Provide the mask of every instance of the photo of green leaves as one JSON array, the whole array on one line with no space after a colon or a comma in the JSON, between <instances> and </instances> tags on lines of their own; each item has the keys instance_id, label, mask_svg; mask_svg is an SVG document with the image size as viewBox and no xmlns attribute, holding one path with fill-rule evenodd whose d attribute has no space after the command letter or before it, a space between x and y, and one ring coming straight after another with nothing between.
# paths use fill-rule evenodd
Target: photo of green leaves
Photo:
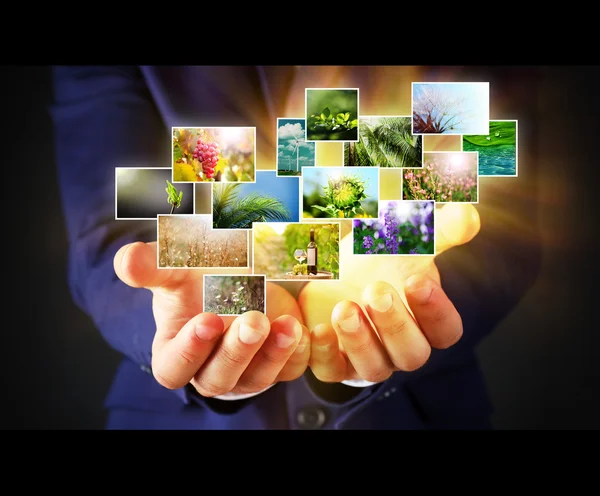
<instances>
[{"instance_id":1,"label":"photo of green leaves","mask_svg":"<svg viewBox=\"0 0 600 496\"><path fill-rule=\"evenodd\" d=\"M359 122L358 118L359 100L359 89L336 89L306 88L306 118L307 126L306 141L357 141Z\"/></svg>"}]
</instances>

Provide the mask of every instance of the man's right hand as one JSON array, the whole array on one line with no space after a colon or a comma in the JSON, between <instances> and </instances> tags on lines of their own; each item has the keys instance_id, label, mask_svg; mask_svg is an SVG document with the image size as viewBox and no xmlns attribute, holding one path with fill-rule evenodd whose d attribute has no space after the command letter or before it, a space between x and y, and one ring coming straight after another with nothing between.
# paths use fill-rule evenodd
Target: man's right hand
<instances>
[{"instance_id":1,"label":"man's right hand","mask_svg":"<svg viewBox=\"0 0 600 496\"><path fill-rule=\"evenodd\" d=\"M190 382L203 397L221 396L230 393L246 394L259 392L277 382L294 380L302 375L307 367L310 354L310 333L302 323L302 315L296 301L289 292L274 283L267 283L267 315L257 311L250 311L238 317L220 317L211 313L203 313L203 274L207 272L200 269L158 269L156 242L148 243L137 242L122 247L114 256L114 268L118 277L131 287L149 289L153 294L153 312L157 326L152 348L152 370L157 382L169 389L179 389ZM219 274L241 274L239 269L225 270Z\"/></svg>"}]
</instances>

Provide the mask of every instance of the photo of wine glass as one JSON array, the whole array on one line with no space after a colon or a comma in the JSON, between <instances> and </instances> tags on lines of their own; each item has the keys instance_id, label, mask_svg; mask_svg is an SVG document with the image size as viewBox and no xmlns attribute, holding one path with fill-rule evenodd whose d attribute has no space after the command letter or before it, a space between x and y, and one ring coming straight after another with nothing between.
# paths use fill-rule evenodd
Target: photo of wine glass
<instances>
[{"instance_id":1,"label":"photo of wine glass","mask_svg":"<svg viewBox=\"0 0 600 496\"><path fill-rule=\"evenodd\" d=\"M304 262L307 258L307 254L305 250L303 249L296 249L294 252L294 257L300 264Z\"/></svg>"}]
</instances>

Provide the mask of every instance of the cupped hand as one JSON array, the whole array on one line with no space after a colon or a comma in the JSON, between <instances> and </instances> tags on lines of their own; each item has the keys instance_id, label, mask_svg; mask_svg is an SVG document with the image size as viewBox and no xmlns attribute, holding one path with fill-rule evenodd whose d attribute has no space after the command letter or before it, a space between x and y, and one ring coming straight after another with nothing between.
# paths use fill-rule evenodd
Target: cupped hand
<instances>
[{"instance_id":1,"label":"cupped hand","mask_svg":"<svg viewBox=\"0 0 600 496\"><path fill-rule=\"evenodd\" d=\"M396 371L414 371L426 363L433 348L444 349L456 343L462 337L462 319L440 285L440 275L435 264L435 257L450 248L468 242L479 232L480 225L478 211L470 204L449 203L436 211L436 256L400 256L354 255L351 233L340 241L340 280L311 282L304 287L298 299L306 324L311 330L311 347L310 366L316 377L325 382L339 382L350 379L360 379L373 382L383 381Z\"/></svg>"},{"instance_id":2,"label":"cupped hand","mask_svg":"<svg viewBox=\"0 0 600 496\"><path fill-rule=\"evenodd\" d=\"M267 313L251 311L237 317L223 317L203 312L203 274L210 272L200 269L158 269L156 242L148 243L137 242L122 247L114 257L114 268L117 276L131 287L149 289L153 294L153 311L157 327L152 348L152 371L157 381L166 388L177 389L191 383L202 396L209 397L221 396L230 393L245 394L259 392L277 382L294 380L302 375L307 367L310 353L310 333L302 323L302 316L296 301L286 290L273 283L267 283ZM218 274L244 274L240 269L221 269Z\"/></svg>"}]
</instances>

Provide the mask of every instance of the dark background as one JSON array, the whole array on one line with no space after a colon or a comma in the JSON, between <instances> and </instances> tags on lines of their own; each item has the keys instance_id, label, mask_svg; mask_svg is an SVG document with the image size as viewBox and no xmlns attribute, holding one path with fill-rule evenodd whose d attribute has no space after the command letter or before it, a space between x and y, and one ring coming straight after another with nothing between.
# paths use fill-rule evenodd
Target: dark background
<instances>
[{"instance_id":1,"label":"dark background","mask_svg":"<svg viewBox=\"0 0 600 496\"><path fill-rule=\"evenodd\" d=\"M495 409L493 421L498 429L600 429L600 329L598 325L598 298L595 283L598 276L597 211L596 204L600 188L597 177L599 128L598 67L553 67L547 69L541 95L531 95L544 101L540 126L540 162L544 175L542 182L542 227L545 251L542 272L535 286L512 314L478 348ZM53 155L51 122L46 108L51 100L50 68L2 68L2 117L5 163L5 210L11 212L3 237L5 280L4 290L14 299L5 315L3 331L0 428L7 429L102 429L106 418L102 403L120 358L103 340L90 321L72 302L66 281L67 242L59 198ZM18 187L9 182L17 177Z\"/></svg>"}]
</instances>

